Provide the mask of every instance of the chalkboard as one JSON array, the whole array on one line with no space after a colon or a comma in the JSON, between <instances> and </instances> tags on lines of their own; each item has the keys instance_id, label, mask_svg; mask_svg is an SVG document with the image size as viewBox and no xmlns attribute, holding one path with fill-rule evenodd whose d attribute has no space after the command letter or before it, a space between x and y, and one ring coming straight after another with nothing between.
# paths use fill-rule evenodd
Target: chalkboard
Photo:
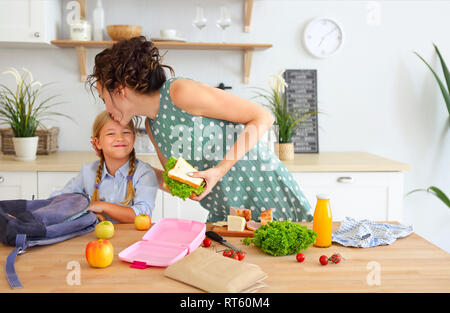
<instances>
[{"instance_id":1,"label":"chalkboard","mask_svg":"<svg viewBox=\"0 0 450 313\"><path fill-rule=\"evenodd\" d=\"M299 117L312 112L318 112L317 107L317 70L301 69L293 69L284 71L284 78L288 86L286 90L286 98L288 109L292 112L296 112ZM295 153L319 153L318 130L318 115L316 113L304 120L297 129L292 138Z\"/></svg>"}]
</instances>

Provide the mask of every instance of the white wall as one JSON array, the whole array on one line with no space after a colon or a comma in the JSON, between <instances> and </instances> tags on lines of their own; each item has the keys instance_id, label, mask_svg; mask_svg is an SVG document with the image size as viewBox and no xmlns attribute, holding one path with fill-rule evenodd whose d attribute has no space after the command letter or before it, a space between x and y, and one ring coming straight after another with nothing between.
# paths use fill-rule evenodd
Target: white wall
<instances>
[{"instance_id":1,"label":"white wall","mask_svg":"<svg viewBox=\"0 0 450 313\"><path fill-rule=\"evenodd\" d=\"M381 24L373 27L367 24L367 1L283 1L255 0L250 34L243 32L243 12L241 0L214 1L170 0L171 6L164 0L134 0L130 1L104 0L107 24L138 24L143 26L145 35L159 36L159 28L178 28L184 38L193 39L195 34L191 23L197 4L204 5L209 22L204 39L208 41L220 41L220 31L214 24L222 4L228 5L232 12L233 24L227 31L227 41L244 42L273 43L274 48L254 54L250 84L242 85L242 54L237 52L203 51L169 51L164 61L175 69L177 76L187 76L215 86L222 81L233 87L232 92L244 97L252 96L248 86L266 87L269 76L284 68L318 69L318 86L319 110L325 113L319 116L320 129L319 133L320 151L366 151L410 164L413 169L405 174L405 192L434 185L450 194L450 139L447 110L434 78L424 64L413 53L414 49L441 71L431 43L436 43L450 66L450 42L448 38L450 1L381 1ZM77 125L59 118L54 124L61 126L60 150L89 150L90 127L95 114L104 107L80 84L75 49L12 49L0 48L0 71L10 66L29 68L37 79L44 82L55 81L59 83L55 89L67 103L59 108L77 120ZM424 193L416 193L406 198L404 204L404 223L412 223L416 232L445 250L450 252L450 210L436 198ZM303 28L310 19L321 15L337 18L344 27L345 45L337 55L325 60L311 58L303 47L301 40ZM88 68L92 68L94 55L101 50L88 50ZM91 0L88 4L88 18L95 2ZM65 27L63 34L68 35Z\"/></svg>"}]
</instances>

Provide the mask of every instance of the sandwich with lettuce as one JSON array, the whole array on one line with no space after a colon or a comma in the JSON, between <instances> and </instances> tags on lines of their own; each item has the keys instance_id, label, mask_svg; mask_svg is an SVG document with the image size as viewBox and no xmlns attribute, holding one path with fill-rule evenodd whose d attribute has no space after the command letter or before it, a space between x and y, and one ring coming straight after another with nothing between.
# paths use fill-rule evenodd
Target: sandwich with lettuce
<instances>
[{"instance_id":1,"label":"sandwich with lettuce","mask_svg":"<svg viewBox=\"0 0 450 313\"><path fill-rule=\"evenodd\" d=\"M204 190L205 182L203 178L197 177L190 177L187 173L198 171L184 159L181 157L177 158L171 157L166 164L166 169L163 173L163 177L166 184L171 194L180 198L184 200L189 197L201 194Z\"/></svg>"}]
</instances>

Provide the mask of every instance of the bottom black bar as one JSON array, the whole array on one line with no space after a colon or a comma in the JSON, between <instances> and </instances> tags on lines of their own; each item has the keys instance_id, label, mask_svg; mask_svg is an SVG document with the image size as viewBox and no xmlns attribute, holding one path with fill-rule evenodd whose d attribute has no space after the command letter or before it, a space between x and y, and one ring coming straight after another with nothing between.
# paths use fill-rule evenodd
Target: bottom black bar
<instances>
[{"instance_id":1,"label":"bottom black bar","mask_svg":"<svg viewBox=\"0 0 450 313\"><path fill-rule=\"evenodd\" d=\"M244 294L198 293L130 293L112 294L94 293L82 294L78 293L70 294L59 294L55 293L47 294L18 293L14 292L1 294L0 299L4 305L11 303L20 303L21 309L28 304L35 309L38 303L45 304L45 311L59 310L58 311L70 309L70 312L86 311L103 312L114 312L123 306L128 312L161 312L165 313L174 312L280 312L285 309L290 309L281 313L298 312L302 311L319 312L326 310L335 311L360 311L367 308L388 311L398 308L404 310L408 307L416 308L425 301L432 300L433 304L448 303L450 293L436 294L420 294L416 293L406 294L391 293L387 294L375 293L366 294L350 293L311 293L266 293ZM389 301L379 301L384 299Z\"/></svg>"}]
</instances>

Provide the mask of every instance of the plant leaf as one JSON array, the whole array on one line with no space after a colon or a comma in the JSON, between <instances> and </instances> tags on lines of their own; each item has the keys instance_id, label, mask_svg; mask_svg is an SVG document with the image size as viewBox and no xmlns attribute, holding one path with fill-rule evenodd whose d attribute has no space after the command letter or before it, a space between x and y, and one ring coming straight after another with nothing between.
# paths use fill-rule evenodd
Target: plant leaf
<instances>
[{"instance_id":1,"label":"plant leaf","mask_svg":"<svg viewBox=\"0 0 450 313\"><path fill-rule=\"evenodd\" d=\"M310 112L305 114L300 118L293 122L290 126L290 128L292 128L296 126L297 124L302 122L311 116L317 113L318 112Z\"/></svg>"},{"instance_id":2,"label":"plant leaf","mask_svg":"<svg viewBox=\"0 0 450 313\"><path fill-rule=\"evenodd\" d=\"M416 52L414 52L427 66L433 74L434 75L436 80L438 83L442 94L446 103L447 108L450 115L450 97L448 89L447 91L444 85L438 76L430 65Z\"/></svg>"},{"instance_id":3,"label":"plant leaf","mask_svg":"<svg viewBox=\"0 0 450 313\"><path fill-rule=\"evenodd\" d=\"M444 60L437 46L433 43L433 45L438 56L439 57L442 69L446 81L447 87L447 89L450 93L450 73Z\"/></svg>"},{"instance_id":4,"label":"plant leaf","mask_svg":"<svg viewBox=\"0 0 450 313\"><path fill-rule=\"evenodd\" d=\"M404 196L407 196L416 192L426 192L431 194L435 196L439 199L446 205L450 208L450 200L444 192L438 188L434 186L431 186L426 189L416 189L409 192Z\"/></svg>"},{"instance_id":5,"label":"plant leaf","mask_svg":"<svg viewBox=\"0 0 450 313\"><path fill-rule=\"evenodd\" d=\"M450 200L444 192L438 188L434 186L430 186L427 190L427 192L432 194L436 196L438 198L445 204L450 208Z\"/></svg>"}]
</instances>

